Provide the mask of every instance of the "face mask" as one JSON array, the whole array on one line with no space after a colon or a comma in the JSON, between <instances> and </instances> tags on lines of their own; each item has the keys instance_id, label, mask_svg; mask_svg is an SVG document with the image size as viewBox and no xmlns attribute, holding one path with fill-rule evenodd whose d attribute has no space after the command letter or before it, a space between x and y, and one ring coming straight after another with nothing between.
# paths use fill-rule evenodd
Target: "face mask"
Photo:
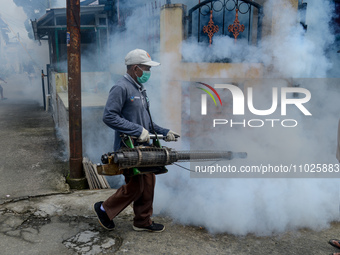
<instances>
[{"instance_id":1,"label":"face mask","mask_svg":"<svg viewBox=\"0 0 340 255\"><path fill-rule=\"evenodd\" d=\"M137 80L139 83L143 83L147 82L151 75L151 71L145 71L141 69L141 68L137 66L139 69L143 71L143 75L140 77L137 76Z\"/></svg>"}]
</instances>

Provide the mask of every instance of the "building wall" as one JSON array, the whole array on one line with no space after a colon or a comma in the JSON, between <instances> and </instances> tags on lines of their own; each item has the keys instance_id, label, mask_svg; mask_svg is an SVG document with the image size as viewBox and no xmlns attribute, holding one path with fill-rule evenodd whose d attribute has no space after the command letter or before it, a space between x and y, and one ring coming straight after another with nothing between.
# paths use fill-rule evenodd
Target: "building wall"
<instances>
[{"instance_id":1,"label":"building wall","mask_svg":"<svg viewBox=\"0 0 340 255\"><path fill-rule=\"evenodd\" d=\"M111 86L110 81L110 73L108 72L82 72L81 75L81 88L82 92L92 92L96 93L102 91L107 91L107 89ZM67 92L67 73L56 73L55 71L54 76L54 81L56 88L56 92L58 93L63 92Z\"/></svg>"},{"instance_id":2,"label":"building wall","mask_svg":"<svg viewBox=\"0 0 340 255\"><path fill-rule=\"evenodd\" d=\"M103 122L102 119L104 108L108 95L108 91L107 87L102 87L98 86L98 82L108 78L109 73L82 73L82 77L84 86L82 93L82 128L83 150L84 156L88 157L95 162L99 162L103 152L112 150L113 138L112 130L107 127ZM67 78L67 74L52 71L49 73L50 85L50 107L59 137L64 141L67 152L69 151L69 114L68 107ZM103 144L107 144L105 148L102 147ZM105 84L109 86L111 84Z\"/></svg>"},{"instance_id":3,"label":"building wall","mask_svg":"<svg viewBox=\"0 0 340 255\"><path fill-rule=\"evenodd\" d=\"M204 78L220 78L225 73L231 74L230 78L258 78L262 77L263 67L261 63L191 63L182 61L181 49L182 43L185 38L185 27L184 18L186 14L186 6L179 4L171 4L162 7L160 20L161 30L161 39L160 43L162 70L164 70L162 82L163 93L162 97L163 103L163 111L168 113L172 128L176 130L181 130L182 120L182 101L178 105L178 96L182 94L183 85L193 80ZM166 70L172 70L168 73ZM172 74L176 74L175 78Z\"/></svg>"},{"instance_id":4,"label":"building wall","mask_svg":"<svg viewBox=\"0 0 340 255\"><path fill-rule=\"evenodd\" d=\"M171 4L162 6L160 18L160 46L162 69L162 89L163 87L162 102L163 112L166 112L170 121L168 123L174 130L181 130L182 123L183 99L178 104L178 96L183 94L183 89L184 85L191 81L203 78L214 78L225 77L226 72L229 78L233 79L244 78L261 78L265 72L264 67L261 63L197 63L183 62L181 52L182 43L186 38L186 29L185 18L187 10L186 6L182 4ZM272 15L266 12L267 18L263 20L263 28L265 35L270 35L275 25L275 20L280 18L279 12ZM293 8L297 10L298 6L299 0L285 0L287 8ZM256 1L263 6L267 0ZM167 70L171 70L169 73Z\"/></svg>"}]
</instances>

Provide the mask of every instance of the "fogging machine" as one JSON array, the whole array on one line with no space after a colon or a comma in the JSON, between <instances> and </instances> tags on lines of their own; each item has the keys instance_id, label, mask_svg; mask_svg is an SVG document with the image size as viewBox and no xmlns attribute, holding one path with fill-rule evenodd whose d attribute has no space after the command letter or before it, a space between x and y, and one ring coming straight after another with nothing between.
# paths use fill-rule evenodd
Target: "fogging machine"
<instances>
[{"instance_id":1,"label":"fogging machine","mask_svg":"<svg viewBox=\"0 0 340 255\"><path fill-rule=\"evenodd\" d=\"M152 145L148 146L135 146L135 140L129 136L123 134L122 139L123 147L115 152L110 152L101 156L102 164L97 164L97 172L101 175L116 175L123 174L126 176L131 176L148 173L162 174L168 172L165 166L170 165L176 162L203 161L230 160L234 158L247 158L247 152L217 151L179 151L164 146L162 147L159 141L161 139L165 140L165 136L161 135L150 135L150 137L153 141Z\"/></svg>"}]
</instances>

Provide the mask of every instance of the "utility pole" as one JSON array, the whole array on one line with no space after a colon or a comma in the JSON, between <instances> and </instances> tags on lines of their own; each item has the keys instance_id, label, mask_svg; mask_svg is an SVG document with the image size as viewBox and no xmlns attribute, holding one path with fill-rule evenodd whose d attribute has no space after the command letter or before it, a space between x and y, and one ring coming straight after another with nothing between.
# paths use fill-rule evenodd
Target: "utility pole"
<instances>
[{"instance_id":1,"label":"utility pole","mask_svg":"<svg viewBox=\"0 0 340 255\"><path fill-rule=\"evenodd\" d=\"M82 189L86 181L84 174L82 162L82 124L81 101L81 56L80 23L80 0L67 0L67 46L68 68L68 91L69 113L69 140L70 156L69 160L70 174L68 180L68 182L72 188Z\"/></svg>"}]
</instances>

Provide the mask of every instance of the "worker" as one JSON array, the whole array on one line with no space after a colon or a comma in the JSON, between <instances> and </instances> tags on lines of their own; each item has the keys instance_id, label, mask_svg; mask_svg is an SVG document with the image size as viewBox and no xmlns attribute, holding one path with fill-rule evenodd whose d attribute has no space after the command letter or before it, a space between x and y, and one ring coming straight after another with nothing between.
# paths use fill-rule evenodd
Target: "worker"
<instances>
[{"instance_id":1,"label":"worker","mask_svg":"<svg viewBox=\"0 0 340 255\"><path fill-rule=\"evenodd\" d=\"M335 247L340 249L340 240L336 239L332 239L329 241L329 245L330 244ZM337 253L332 253L332 255L340 255L340 252L335 252Z\"/></svg>"},{"instance_id":2,"label":"worker","mask_svg":"<svg viewBox=\"0 0 340 255\"><path fill-rule=\"evenodd\" d=\"M4 83L8 83L0 77L0 92L1 100L3 100L8 99L4 97L3 94L3 87L1 85L2 81Z\"/></svg>"},{"instance_id":3,"label":"worker","mask_svg":"<svg viewBox=\"0 0 340 255\"><path fill-rule=\"evenodd\" d=\"M118 150L121 146L121 133L138 138L137 140L138 144L145 145L149 143L150 137L150 133L156 133L166 136L165 141L176 141L179 134L168 129L161 127L150 121L149 102L144 85L149 79L151 74L150 69L161 64L153 61L150 56L145 50L140 49L136 49L129 52L125 58L125 64L127 68L126 74L111 88L107 102L104 111L103 120L106 125L115 130L114 151ZM134 217L133 224L133 229L137 231L141 231L162 232L165 228L162 224L155 223L151 219L153 211L153 205L155 182L155 173L147 173L131 177L125 176L125 180L126 184L119 188L116 193L111 196L104 202L98 202L94 204L94 210L102 227L108 230L113 230L115 226L113 219L130 204L133 202Z\"/></svg>"},{"instance_id":4,"label":"worker","mask_svg":"<svg viewBox=\"0 0 340 255\"><path fill-rule=\"evenodd\" d=\"M337 159L339 162L340 164L340 119L338 125L337 143L337 150L336 155ZM332 239L329 241L329 245L330 243L331 245L340 249L340 240L338 239ZM333 253L333 255L340 255L340 251L339 253Z\"/></svg>"}]
</instances>

